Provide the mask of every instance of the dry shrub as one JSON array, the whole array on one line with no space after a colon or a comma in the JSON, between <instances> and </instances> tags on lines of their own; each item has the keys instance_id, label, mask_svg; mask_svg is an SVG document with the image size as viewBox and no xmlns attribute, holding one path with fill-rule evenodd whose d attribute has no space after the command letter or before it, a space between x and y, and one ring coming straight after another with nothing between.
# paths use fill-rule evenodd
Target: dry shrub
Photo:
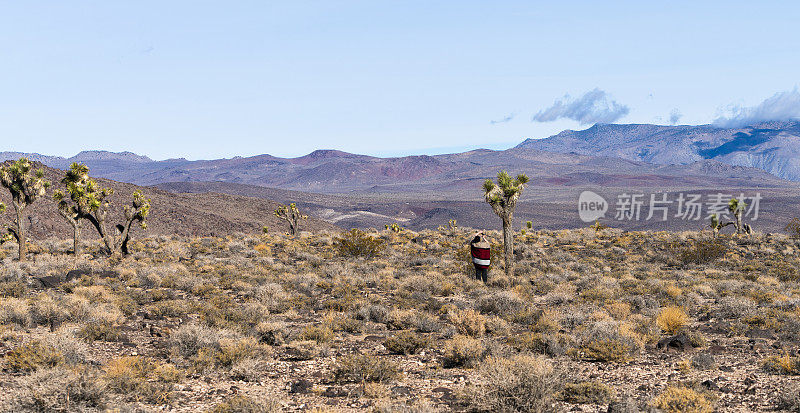
<instances>
[{"instance_id":1,"label":"dry shrub","mask_svg":"<svg viewBox=\"0 0 800 413\"><path fill-rule=\"evenodd\" d=\"M154 361L138 356L127 356L111 360L103 368L104 372L103 381L108 389L116 393L121 394L130 400L143 401L156 404L164 404L169 402L172 396L172 384L181 379L182 375L168 367L160 367Z\"/></svg>"},{"instance_id":2,"label":"dry shrub","mask_svg":"<svg viewBox=\"0 0 800 413\"><path fill-rule=\"evenodd\" d=\"M64 363L64 355L52 346L40 340L32 340L14 349L6 354L4 358L6 368L11 371L15 372L36 370L42 367L54 367Z\"/></svg>"},{"instance_id":3,"label":"dry shrub","mask_svg":"<svg viewBox=\"0 0 800 413\"><path fill-rule=\"evenodd\" d=\"M314 341L321 344L329 342L333 340L335 336L334 331L330 327L323 325L317 326L311 325L307 325L303 330L300 335L300 340L307 340Z\"/></svg>"},{"instance_id":4,"label":"dry shrub","mask_svg":"<svg viewBox=\"0 0 800 413\"><path fill-rule=\"evenodd\" d=\"M288 335L285 324L278 322L261 322L255 326L252 334L256 336L260 342L273 346L283 345Z\"/></svg>"},{"instance_id":5,"label":"dry shrub","mask_svg":"<svg viewBox=\"0 0 800 413\"><path fill-rule=\"evenodd\" d=\"M386 246L383 240L373 237L361 230L353 228L349 231L345 232L335 240L335 246L338 252L343 256L358 257L374 257L380 254Z\"/></svg>"},{"instance_id":6,"label":"dry shrub","mask_svg":"<svg viewBox=\"0 0 800 413\"><path fill-rule=\"evenodd\" d=\"M708 239L695 240L688 246L676 248L676 254L677 258L683 265L696 264L707 264L724 257L727 251L727 247L722 243L716 240Z\"/></svg>"},{"instance_id":7,"label":"dry shrub","mask_svg":"<svg viewBox=\"0 0 800 413\"><path fill-rule=\"evenodd\" d=\"M170 337L169 344L171 348L183 357L188 358L197 354L200 350L204 348L216 350L219 349L220 332L214 329L195 324L185 324L174 331Z\"/></svg>"},{"instance_id":8,"label":"dry shrub","mask_svg":"<svg viewBox=\"0 0 800 413\"><path fill-rule=\"evenodd\" d=\"M783 356L770 356L761 363L764 370L770 373L786 375L800 375L800 357L794 357L787 354Z\"/></svg>"},{"instance_id":9,"label":"dry shrub","mask_svg":"<svg viewBox=\"0 0 800 413\"><path fill-rule=\"evenodd\" d=\"M615 322L607 321L602 321L593 324L590 328L583 332L581 336L579 350L577 355L583 359L608 362L623 362L629 360L642 349L642 344L633 332Z\"/></svg>"},{"instance_id":10,"label":"dry shrub","mask_svg":"<svg viewBox=\"0 0 800 413\"><path fill-rule=\"evenodd\" d=\"M774 400L776 410L791 412L800 412L800 385L791 385L784 388L779 391Z\"/></svg>"},{"instance_id":11,"label":"dry shrub","mask_svg":"<svg viewBox=\"0 0 800 413\"><path fill-rule=\"evenodd\" d=\"M125 338L117 326L124 320L124 316L117 306L109 304L101 304L91 309L87 321L79 331L79 335L88 341L94 341L98 340L109 341L119 341Z\"/></svg>"},{"instance_id":12,"label":"dry shrub","mask_svg":"<svg viewBox=\"0 0 800 413\"><path fill-rule=\"evenodd\" d=\"M67 369L59 367L41 369L21 379L16 387L19 391L15 392L13 398L3 407L3 411L16 412L68 412L100 409L104 408L104 389L92 373L85 369Z\"/></svg>"},{"instance_id":13,"label":"dry shrub","mask_svg":"<svg viewBox=\"0 0 800 413\"><path fill-rule=\"evenodd\" d=\"M481 340L476 339L466 336L458 335L445 343L442 350L442 365L447 368L456 367L473 367L487 355L487 348Z\"/></svg>"},{"instance_id":14,"label":"dry shrub","mask_svg":"<svg viewBox=\"0 0 800 413\"><path fill-rule=\"evenodd\" d=\"M683 387L670 386L652 402L653 407L660 409L668 413L709 413L714 411L712 404L705 396L698 392L689 388Z\"/></svg>"},{"instance_id":15,"label":"dry shrub","mask_svg":"<svg viewBox=\"0 0 800 413\"><path fill-rule=\"evenodd\" d=\"M340 358L334 369L335 380L340 383L355 382L388 382L400 376L400 370L397 364L389 360L381 358L376 356L356 354L357 355L348 355Z\"/></svg>"},{"instance_id":16,"label":"dry shrub","mask_svg":"<svg viewBox=\"0 0 800 413\"><path fill-rule=\"evenodd\" d=\"M525 306L525 302L516 296L513 292L507 291L501 291L480 297L477 302L477 306L480 311L484 313L494 314L500 316L513 314L522 311Z\"/></svg>"},{"instance_id":17,"label":"dry shrub","mask_svg":"<svg viewBox=\"0 0 800 413\"><path fill-rule=\"evenodd\" d=\"M507 341L510 346L521 352L529 352L539 354L546 354L552 356L556 356L563 355L572 343L572 338L568 335L559 333L553 334L545 334L529 332L522 332L524 333L515 334L509 337Z\"/></svg>"},{"instance_id":18,"label":"dry shrub","mask_svg":"<svg viewBox=\"0 0 800 413\"><path fill-rule=\"evenodd\" d=\"M560 399L568 403L577 404L607 404L615 399L615 393L613 389L603 383L596 381L586 381L575 383L567 383L559 395Z\"/></svg>"},{"instance_id":19,"label":"dry shrub","mask_svg":"<svg viewBox=\"0 0 800 413\"><path fill-rule=\"evenodd\" d=\"M562 372L544 358L525 355L518 355L511 358L488 358L480 367L479 371L480 383L467 391L467 398L470 405L474 410L488 412L542 412L552 410L551 403L555 395L561 388L564 376Z\"/></svg>"},{"instance_id":20,"label":"dry shrub","mask_svg":"<svg viewBox=\"0 0 800 413\"><path fill-rule=\"evenodd\" d=\"M245 359L258 358L266 355L266 349L261 345L252 337L247 337L240 339L230 339L224 338L220 340L220 347L217 357L217 364L223 367L230 367L236 363Z\"/></svg>"},{"instance_id":21,"label":"dry shrub","mask_svg":"<svg viewBox=\"0 0 800 413\"><path fill-rule=\"evenodd\" d=\"M68 319L69 313L61 301L46 293L39 293L31 302L31 315L33 322L37 325L47 325L52 333L57 325Z\"/></svg>"},{"instance_id":22,"label":"dry shrub","mask_svg":"<svg viewBox=\"0 0 800 413\"><path fill-rule=\"evenodd\" d=\"M23 328L28 327L32 322L27 301L19 298L5 298L0 300L0 324L13 324Z\"/></svg>"},{"instance_id":23,"label":"dry shrub","mask_svg":"<svg viewBox=\"0 0 800 413\"><path fill-rule=\"evenodd\" d=\"M478 312L472 309L463 309L465 310L456 311L450 314L450 318L457 331L461 334L468 335L474 337L482 337L486 330L486 318Z\"/></svg>"},{"instance_id":24,"label":"dry shrub","mask_svg":"<svg viewBox=\"0 0 800 413\"><path fill-rule=\"evenodd\" d=\"M800 219L795 217L791 219L789 223L784 228L790 236L791 238L796 239L800 239Z\"/></svg>"},{"instance_id":25,"label":"dry shrub","mask_svg":"<svg viewBox=\"0 0 800 413\"><path fill-rule=\"evenodd\" d=\"M427 340L424 338L410 331L402 331L386 340L384 344L387 350L394 354L401 354L406 355L415 354L427 346Z\"/></svg>"},{"instance_id":26,"label":"dry shrub","mask_svg":"<svg viewBox=\"0 0 800 413\"><path fill-rule=\"evenodd\" d=\"M209 411L212 413L278 413L282 411L279 403L270 399L263 400L263 399L256 400L243 395L236 395L217 405Z\"/></svg>"},{"instance_id":27,"label":"dry shrub","mask_svg":"<svg viewBox=\"0 0 800 413\"><path fill-rule=\"evenodd\" d=\"M267 371L267 363L263 360L251 358L247 358L236 362L232 365L230 373L230 378L234 380L240 380L248 382L256 382L262 379Z\"/></svg>"},{"instance_id":28,"label":"dry shrub","mask_svg":"<svg viewBox=\"0 0 800 413\"><path fill-rule=\"evenodd\" d=\"M681 308L672 306L674 307L668 307L661 310L656 319L656 323L662 330L668 334L675 334L684 328L687 324L689 320L688 316Z\"/></svg>"}]
</instances>

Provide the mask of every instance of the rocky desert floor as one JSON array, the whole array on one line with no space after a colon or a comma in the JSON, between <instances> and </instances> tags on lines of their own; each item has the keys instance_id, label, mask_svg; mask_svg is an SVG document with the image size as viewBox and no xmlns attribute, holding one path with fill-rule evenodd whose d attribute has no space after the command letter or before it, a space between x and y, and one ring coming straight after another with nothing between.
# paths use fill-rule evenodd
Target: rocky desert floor
<instances>
[{"instance_id":1,"label":"rocky desert floor","mask_svg":"<svg viewBox=\"0 0 800 413\"><path fill-rule=\"evenodd\" d=\"M3 411L181 411L186 412L359 411L392 412L475 411L691 412L800 411L800 242L784 234L724 235L715 241L709 233L625 232L613 228L517 233L514 276L504 275L500 233L488 233L497 244L487 285L473 279L467 244L470 229L441 229L437 231L327 232L217 238L160 237L136 240L128 257L106 257L93 242L78 259L69 254L71 240L35 241L28 262L17 262L13 243L0 251L0 405Z\"/></svg>"}]
</instances>

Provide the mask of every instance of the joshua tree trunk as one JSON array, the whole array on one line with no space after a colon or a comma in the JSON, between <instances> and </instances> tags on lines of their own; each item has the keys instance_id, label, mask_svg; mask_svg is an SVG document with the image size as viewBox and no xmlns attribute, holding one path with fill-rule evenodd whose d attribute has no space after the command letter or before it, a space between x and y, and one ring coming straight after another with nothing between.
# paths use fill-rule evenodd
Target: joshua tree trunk
<instances>
[{"instance_id":1,"label":"joshua tree trunk","mask_svg":"<svg viewBox=\"0 0 800 413\"><path fill-rule=\"evenodd\" d=\"M81 250L80 239L81 231L80 222L77 220L75 220L73 226L73 252L76 258L81 255Z\"/></svg>"},{"instance_id":2,"label":"joshua tree trunk","mask_svg":"<svg viewBox=\"0 0 800 413\"><path fill-rule=\"evenodd\" d=\"M25 227L24 228L23 211L24 207L20 205L15 202L14 205L17 217L16 220L16 230L15 237L17 238L18 244L19 261L26 261L27 257L27 241Z\"/></svg>"},{"instance_id":3,"label":"joshua tree trunk","mask_svg":"<svg viewBox=\"0 0 800 413\"><path fill-rule=\"evenodd\" d=\"M513 224L513 213L507 212L502 220L503 224L504 254L505 272L507 276L513 275L514 253Z\"/></svg>"},{"instance_id":4,"label":"joshua tree trunk","mask_svg":"<svg viewBox=\"0 0 800 413\"><path fill-rule=\"evenodd\" d=\"M113 241L110 236L105 229L104 218L106 213L100 213L99 219L89 214L86 218L92 223L99 235L103 241L106 248L108 254L113 254L115 250Z\"/></svg>"},{"instance_id":5,"label":"joshua tree trunk","mask_svg":"<svg viewBox=\"0 0 800 413\"><path fill-rule=\"evenodd\" d=\"M742 223L742 210L743 209L739 208L735 211L734 215L736 222L735 224L737 232L737 235L739 235L743 232Z\"/></svg>"}]
</instances>

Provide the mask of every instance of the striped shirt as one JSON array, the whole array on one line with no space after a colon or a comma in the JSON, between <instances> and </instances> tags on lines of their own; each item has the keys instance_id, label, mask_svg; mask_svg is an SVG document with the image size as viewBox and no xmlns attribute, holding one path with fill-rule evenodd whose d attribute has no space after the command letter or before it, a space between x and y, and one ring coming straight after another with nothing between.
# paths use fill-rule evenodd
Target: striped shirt
<instances>
[{"instance_id":1,"label":"striped shirt","mask_svg":"<svg viewBox=\"0 0 800 413\"><path fill-rule=\"evenodd\" d=\"M490 248L486 247L479 247L475 244L471 244L471 254L473 263L476 268L483 269L488 269L490 265L490 258L491 252Z\"/></svg>"}]
</instances>

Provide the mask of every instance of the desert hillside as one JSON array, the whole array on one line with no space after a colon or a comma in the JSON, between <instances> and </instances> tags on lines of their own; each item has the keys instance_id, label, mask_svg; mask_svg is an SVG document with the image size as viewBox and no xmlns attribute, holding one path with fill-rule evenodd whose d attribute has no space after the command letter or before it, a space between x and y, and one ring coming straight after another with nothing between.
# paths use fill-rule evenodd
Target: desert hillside
<instances>
[{"instance_id":1,"label":"desert hillside","mask_svg":"<svg viewBox=\"0 0 800 413\"><path fill-rule=\"evenodd\" d=\"M112 196L109 222L119 222L122 217L122 206L131 201L133 191L140 191L148 198L152 200L152 207L146 232L134 226L134 237L140 236L174 234L190 236L226 236L237 232L250 233L258 233L264 225L278 232L286 231L287 224L273 214L279 203L270 200L215 193L193 194L178 194L151 187L144 187L100 178L96 181L103 187L113 188L114 192ZM35 202L27 209L28 223L32 236L37 239L52 238L62 239L71 236L71 227L59 214L52 197L53 191L64 188L60 181L64 176L64 171L52 168L36 163L36 169L42 168L45 173L44 179L50 182L51 186L46 195ZM13 221L13 212L8 191L0 187L0 200L10 208L4 214L0 214L0 224L4 228ZM303 222L301 229L332 230L338 228L331 224L311 217ZM83 236L96 236L86 222Z\"/></svg>"},{"instance_id":2,"label":"desert hillside","mask_svg":"<svg viewBox=\"0 0 800 413\"><path fill-rule=\"evenodd\" d=\"M108 259L93 244L77 262L67 254L71 242L36 242L30 263L12 261L14 245L5 245L0 273L0 403L6 411L100 411L111 407L125 411L207 411L222 412L333 411L422 412L468 411L699 412L798 411L800 366L800 243L784 235L710 238L708 233L630 232L592 229L517 233L516 272L510 277L502 273L500 245L496 245L488 285L472 279L465 242L469 229L440 231L352 233L342 236L325 231L292 238L282 235L218 237L161 236L135 239L130 257ZM499 233L489 233L495 243L501 240Z\"/></svg>"}]
</instances>

